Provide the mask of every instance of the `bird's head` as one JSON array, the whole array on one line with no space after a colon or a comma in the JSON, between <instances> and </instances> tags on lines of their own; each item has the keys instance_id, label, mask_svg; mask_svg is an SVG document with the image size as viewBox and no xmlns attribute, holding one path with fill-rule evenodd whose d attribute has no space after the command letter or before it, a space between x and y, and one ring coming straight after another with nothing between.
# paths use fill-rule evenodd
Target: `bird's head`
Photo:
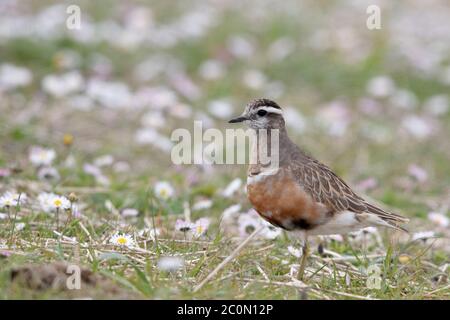
<instances>
[{"instance_id":1,"label":"bird's head","mask_svg":"<svg viewBox=\"0 0 450 320\"><path fill-rule=\"evenodd\" d=\"M230 120L229 123L234 123L243 122L249 127L253 129L280 129L284 127L284 121L281 108L277 103L271 100L267 99L256 99L248 103L242 115Z\"/></svg>"}]
</instances>

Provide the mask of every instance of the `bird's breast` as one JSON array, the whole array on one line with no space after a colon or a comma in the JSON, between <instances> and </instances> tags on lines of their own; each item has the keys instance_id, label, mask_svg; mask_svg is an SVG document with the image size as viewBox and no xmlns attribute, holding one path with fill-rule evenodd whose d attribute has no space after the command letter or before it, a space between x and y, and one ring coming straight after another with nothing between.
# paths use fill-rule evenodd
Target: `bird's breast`
<instances>
[{"instance_id":1,"label":"bird's breast","mask_svg":"<svg viewBox=\"0 0 450 320\"><path fill-rule=\"evenodd\" d=\"M279 227L289 230L299 229L308 230L323 223L326 218L328 210L322 204L315 202L295 180L293 175L281 168L272 174L269 174L249 176L247 182L247 195L249 200L260 215L269 222Z\"/></svg>"}]
</instances>

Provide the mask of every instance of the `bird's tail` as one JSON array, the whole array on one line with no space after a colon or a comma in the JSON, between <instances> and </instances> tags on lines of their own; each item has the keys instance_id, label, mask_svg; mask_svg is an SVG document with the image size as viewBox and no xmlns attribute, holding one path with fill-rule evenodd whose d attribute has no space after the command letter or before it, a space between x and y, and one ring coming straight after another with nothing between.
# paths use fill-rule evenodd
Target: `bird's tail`
<instances>
[{"instance_id":1,"label":"bird's tail","mask_svg":"<svg viewBox=\"0 0 450 320\"><path fill-rule=\"evenodd\" d=\"M378 216L384 223L380 223L380 225L383 225L394 229L403 231L409 233L408 230L401 226L399 225L401 224L408 223L409 219L402 216L394 213L388 212L378 207L368 203L366 203L366 205L368 213L374 214Z\"/></svg>"}]
</instances>

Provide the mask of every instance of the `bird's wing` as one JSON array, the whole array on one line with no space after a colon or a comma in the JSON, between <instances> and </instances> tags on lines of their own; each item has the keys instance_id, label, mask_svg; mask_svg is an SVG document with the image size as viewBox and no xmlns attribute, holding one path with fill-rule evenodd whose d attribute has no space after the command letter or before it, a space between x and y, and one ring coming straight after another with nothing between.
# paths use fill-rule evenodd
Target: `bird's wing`
<instances>
[{"instance_id":1,"label":"bird's wing","mask_svg":"<svg viewBox=\"0 0 450 320\"><path fill-rule=\"evenodd\" d=\"M356 194L348 185L329 168L325 165L312 158L307 160L297 161L291 168L299 183L311 196L314 200L325 205L333 212L350 211L359 214L367 213L376 215L384 221L394 227L398 227L395 223L403 223L409 220L397 214L388 212L378 207L367 202L361 197Z\"/></svg>"}]
</instances>

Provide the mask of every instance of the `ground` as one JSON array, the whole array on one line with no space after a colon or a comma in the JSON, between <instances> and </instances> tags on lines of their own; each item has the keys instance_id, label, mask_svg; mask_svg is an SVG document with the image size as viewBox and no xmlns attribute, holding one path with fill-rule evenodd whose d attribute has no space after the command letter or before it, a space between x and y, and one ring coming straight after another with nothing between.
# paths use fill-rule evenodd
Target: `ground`
<instances>
[{"instance_id":1,"label":"ground","mask_svg":"<svg viewBox=\"0 0 450 320\"><path fill-rule=\"evenodd\" d=\"M68 3L47 1L4 1L0 6L0 197L10 191L24 196L19 204L0 207L0 299L100 298L217 299L450 299L449 273L450 137L449 87L450 83L450 11L444 0L425 3L407 1L401 6L381 1L381 29L369 30L366 25L368 3L341 1L334 4L314 1L211 1L150 2L70 1L81 8L81 30L66 27ZM373 228L351 235L311 238L312 254L303 283L295 279L300 253L300 241L285 233L268 227L198 291L192 290L262 222L252 211L245 194L246 165L174 165L171 159L171 132L178 127L192 130L194 120L201 119L205 128L232 128L226 121L240 114L249 100L261 97L273 99L283 107L292 139L339 174L362 195L376 204L410 218L409 233ZM81 268L81 289L69 290L70 265ZM111 238L119 233L131 236L130 247L111 243ZM63 196L60 203L43 192Z\"/></svg>"}]
</instances>

